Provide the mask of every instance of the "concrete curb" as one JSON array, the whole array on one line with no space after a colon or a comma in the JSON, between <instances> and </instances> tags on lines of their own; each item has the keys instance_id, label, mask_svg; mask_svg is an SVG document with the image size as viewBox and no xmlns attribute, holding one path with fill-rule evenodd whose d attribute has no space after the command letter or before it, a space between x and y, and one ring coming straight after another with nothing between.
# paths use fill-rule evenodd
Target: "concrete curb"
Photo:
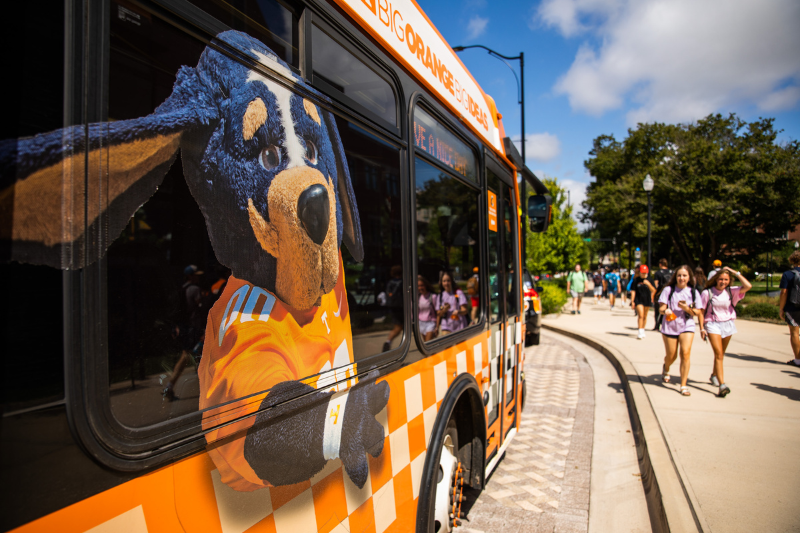
<instances>
[{"instance_id":1,"label":"concrete curb","mask_svg":"<svg viewBox=\"0 0 800 533\"><path fill-rule=\"evenodd\" d=\"M698 515L699 506L686 487L679 472L680 468L672 456L663 431L643 384L631 362L620 351L601 342L593 337L550 324L542 323L542 327L557 333L570 337L590 346L604 355L615 368L623 386L638 457L652 529L654 533L681 532L703 532L704 517Z\"/></svg>"}]
</instances>

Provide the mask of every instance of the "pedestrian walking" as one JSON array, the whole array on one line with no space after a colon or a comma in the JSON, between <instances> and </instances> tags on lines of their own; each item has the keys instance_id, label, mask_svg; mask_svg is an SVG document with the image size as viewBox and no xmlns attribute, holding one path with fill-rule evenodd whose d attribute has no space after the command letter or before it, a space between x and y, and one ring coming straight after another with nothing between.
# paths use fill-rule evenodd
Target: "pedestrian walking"
<instances>
[{"instance_id":1,"label":"pedestrian walking","mask_svg":"<svg viewBox=\"0 0 800 533\"><path fill-rule=\"evenodd\" d=\"M696 267L694 271L695 277L695 284L694 288L702 295L703 291L707 288L707 284L709 280L701 267Z\"/></svg>"},{"instance_id":2,"label":"pedestrian walking","mask_svg":"<svg viewBox=\"0 0 800 533\"><path fill-rule=\"evenodd\" d=\"M603 276L599 268L594 272L593 277L594 286L593 290L593 294L595 298L597 304L599 304L603 293Z\"/></svg>"},{"instance_id":3,"label":"pedestrian walking","mask_svg":"<svg viewBox=\"0 0 800 533\"><path fill-rule=\"evenodd\" d=\"M627 304L627 299L628 287L631 277L628 269L622 269L620 272L620 288L621 296L624 308Z\"/></svg>"},{"instance_id":4,"label":"pedestrian walking","mask_svg":"<svg viewBox=\"0 0 800 533\"><path fill-rule=\"evenodd\" d=\"M620 290L620 278L616 267L611 267L611 271L605 275L606 286L609 300L610 306L613 310L615 303L615 297L619 294Z\"/></svg>"},{"instance_id":5,"label":"pedestrian walking","mask_svg":"<svg viewBox=\"0 0 800 533\"><path fill-rule=\"evenodd\" d=\"M570 294L572 298L572 309L571 314L581 314L580 308L586 284L588 280L585 272L581 271L581 264L576 264L573 271L568 274L567 279L567 290Z\"/></svg>"},{"instance_id":6,"label":"pedestrian walking","mask_svg":"<svg viewBox=\"0 0 800 533\"><path fill-rule=\"evenodd\" d=\"M436 309L437 307L437 296L430 282L422 275L418 275L418 291L419 295L418 302L418 307L419 311L418 318L420 332L426 342L432 340L436 337L438 328L439 320Z\"/></svg>"},{"instance_id":7,"label":"pedestrian walking","mask_svg":"<svg viewBox=\"0 0 800 533\"><path fill-rule=\"evenodd\" d=\"M661 331L666 353L662 373L662 380L666 383L670 383L669 368L676 359L680 348L680 393L684 396L690 396L691 392L686 385L690 366L691 348L695 330L694 316L699 316L702 324L702 311L695 306L700 303L700 296L694 288L693 273L687 265L681 265L673 274L670 280L661 293L658 301L661 313L664 317L661 327Z\"/></svg>"},{"instance_id":8,"label":"pedestrian walking","mask_svg":"<svg viewBox=\"0 0 800 533\"><path fill-rule=\"evenodd\" d=\"M650 307L651 307L656 290L649 275L649 269L647 265L640 265L636 274L631 281L630 288L633 299L631 303L631 308L635 311L637 318L638 333L637 338L641 340L645 337L645 332L647 316Z\"/></svg>"},{"instance_id":9,"label":"pedestrian walking","mask_svg":"<svg viewBox=\"0 0 800 533\"><path fill-rule=\"evenodd\" d=\"M746 292L752 288L750 282L737 271L724 267L719 271L707 282L706 287L702 294L703 322L700 332L703 339L708 338L714 353L714 369L710 379L711 383L719 388L718 396L724 397L732 391L725 382L723 368L723 360L725 352L732 337L737 331L735 324L736 314L735 305L744 298ZM731 287L731 278L735 275L742 286Z\"/></svg>"},{"instance_id":10,"label":"pedestrian walking","mask_svg":"<svg viewBox=\"0 0 800 533\"><path fill-rule=\"evenodd\" d=\"M790 342L793 354L793 358L786 363L800 368L800 251L795 250L788 258L792 268L783 273L779 287L781 290L780 294L779 309L780 317L786 322L789 327L790 335Z\"/></svg>"},{"instance_id":11,"label":"pedestrian walking","mask_svg":"<svg viewBox=\"0 0 800 533\"><path fill-rule=\"evenodd\" d=\"M668 267L668 263L667 259L663 258L659 260L659 270L653 275L654 285L656 289L655 298L657 302L664 288L672 277L673 273ZM660 313L659 307L657 304L654 308L654 314L655 322L654 331L658 331L660 327L663 318Z\"/></svg>"},{"instance_id":12,"label":"pedestrian walking","mask_svg":"<svg viewBox=\"0 0 800 533\"><path fill-rule=\"evenodd\" d=\"M714 277L718 271L722 269L722 264L721 260L717 259L713 261L713 269L710 270L707 276L708 280Z\"/></svg>"}]
</instances>

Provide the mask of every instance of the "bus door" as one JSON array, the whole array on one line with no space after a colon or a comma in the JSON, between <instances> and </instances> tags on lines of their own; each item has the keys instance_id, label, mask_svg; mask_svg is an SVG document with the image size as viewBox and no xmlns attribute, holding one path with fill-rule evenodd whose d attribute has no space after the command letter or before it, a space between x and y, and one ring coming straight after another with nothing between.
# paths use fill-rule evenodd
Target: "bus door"
<instances>
[{"instance_id":1,"label":"bus door","mask_svg":"<svg viewBox=\"0 0 800 533\"><path fill-rule=\"evenodd\" d=\"M502 424L504 439L516 425L517 420L516 415L518 380L518 351L521 335L521 325L518 321L520 300L519 295L519 278L517 254L518 242L518 217L512 187L503 186L503 199L502 203L503 219L503 249L505 280L506 311L505 322L506 326L505 337L504 368L504 416Z\"/></svg>"},{"instance_id":2,"label":"bus door","mask_svg":"<svg viewBox=\"0 0 800 533\"><path fill-rule=\"evenodd\" d=\"M488 235L488 258L490 339L489 346L490 369L487 411L487 458L496 453L514 422L514 411L516 358L514 352L516 333L515 317L518 307L516 300L516 269L513 241L516 237L516 227L513 214L513 204L505 205L513 198L511 186L500 179L500 169L487 167Z\"/></svg>"}]
</instances>

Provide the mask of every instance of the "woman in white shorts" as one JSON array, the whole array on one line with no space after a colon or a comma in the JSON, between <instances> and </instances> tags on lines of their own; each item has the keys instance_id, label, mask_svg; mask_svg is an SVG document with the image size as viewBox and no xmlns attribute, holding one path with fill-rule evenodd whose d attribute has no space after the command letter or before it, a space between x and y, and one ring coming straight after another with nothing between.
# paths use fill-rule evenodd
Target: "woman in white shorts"
<instances>
[{"instance_id":1,"label":"woman in white shorts","mask_svg":"<svg viewBox=\"0 0 800 533\"><path fill-rule=\"evenodd\" d=\"M418 274L419 312L418 317L420 333L422 334L424 341L429 341L436 337L437 330L436 295L427 279Z\"/></svg>"},{"instance_id":2,"label":"woman in white shorts","mask_svg":"<svg viewBox=\"0 0 800 533\"><path fill-rule=\"evenodd\" d=\"M724 267L713 276L707 283L702 295L702 306L704 310L704 326L701 330L701 335L704 339L708 337L714 352L714 370L710 378L712 384L719 387L718 395L723 398L732 391L725 383L723 369L723 362L724 354L732 337L737 331L735 324L736 314L735 305L744 298L745 293L752 287L749 281L738 272L733 270L728 267ZM730 287L732 274L742 283L740 287Z\"/></svg>"}]
</instances>

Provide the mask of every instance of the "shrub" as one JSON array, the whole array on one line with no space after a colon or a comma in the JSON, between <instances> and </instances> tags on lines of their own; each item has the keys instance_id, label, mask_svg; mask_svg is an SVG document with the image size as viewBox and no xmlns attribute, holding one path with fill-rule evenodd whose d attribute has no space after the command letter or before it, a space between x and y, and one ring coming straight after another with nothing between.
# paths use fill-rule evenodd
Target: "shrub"
<instances>
[{"instance_id":1,"label":"shrub","mask_svg":"<svg viewBox=\"0 0 800 533\"><path fill-rule=\"evenodd\" d=\"M778 306L767 303L754 303L746 306L742 309L741 314L742 317L752 317L757 318L780 319ZM737 314L739 309L742 306L737 306Z\"/></svg>"},{"instance_id":2,"label":"shrub","mask_svg":"<svg viewBox=\"0 0 800 533\"><path fill-rule=\"evenodd\" d=\"M559 313L561 309L567 302L567 294L565 290L557 286L556 284L549 283L542 286L542 292L540 295L542 307L542 313L544 314Z\"/></svg>"}]
</instances>

